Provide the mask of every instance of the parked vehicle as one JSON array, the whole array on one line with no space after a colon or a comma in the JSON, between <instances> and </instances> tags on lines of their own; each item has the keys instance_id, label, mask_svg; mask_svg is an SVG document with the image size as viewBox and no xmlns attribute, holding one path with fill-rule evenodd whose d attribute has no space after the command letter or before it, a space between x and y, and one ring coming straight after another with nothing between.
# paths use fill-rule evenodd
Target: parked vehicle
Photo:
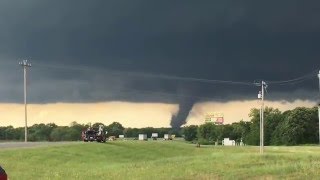
<instances>
[{"instance_id":1,"label":"parked vehicle","mask_svg":"<svg viewBox=\"0 0 320 180\"><path fill-rule=\"evenodd\" d=\"M7 180L7 178L8 178L6 173L4 169L0 166L0 180Z\"/></svg>"},{"instance_id":2,"label":"parked vehicle","mask_svg":"<svg viewBox=\"0 0 320 180\"><path fill-rule=\"evenodd\" d=\"M175 135L168 134L164 134L164 140L173 140L175 137Z\"/></svg>"},{"instance_id":3,"label":"parked vehicle","mask_svg":"<svg viewBox=\"0 0 320 180\"><path fill-rule=\"evenodd\" d=\"M101 142L105 142L106 140L106 136L107 132L104 132L103 127L103 125L100 125L98 131L97 131L90 127L87 130L83 131L82 132L82 140L85 142L90 142L88 141L92 142L94 141Z\"/></svg>"}]
</instances>

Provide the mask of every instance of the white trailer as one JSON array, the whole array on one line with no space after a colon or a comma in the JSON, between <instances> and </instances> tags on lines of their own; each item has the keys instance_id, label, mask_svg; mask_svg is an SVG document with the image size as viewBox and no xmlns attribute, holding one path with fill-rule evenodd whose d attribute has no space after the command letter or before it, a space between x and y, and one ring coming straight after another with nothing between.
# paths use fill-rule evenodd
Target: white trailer
<instances>
[{"instance_id":1,"label":"white trailer","mask_svg":"<svg viewBox=\"0 0 320 180\"><path fill-rule=\"evenodd\" d=\"M119 135L120 140L121 139L124 139L124 135Z\"/></svg>"},{"instance_id":2,"label":"white trailer","mask_svg":"<svg viewBox=\"0 0 320 180\"><path fill-rule=\"evenodd\" d=\"M227 146L235 146L235 140L231 140L228 138L224 138L224 140L222 140L222 145Z\"/></svg>"},{"instance_id":3,"label":"white trailer","mask_svg":"<svg viewBox=\"0 0 320 180\"><path fill-rule=\"evenodd\" d=\"M158 136L158 133L152 133L152 134L151 138L154 140L157 140Z\"/></svg>"},{"instance_id":4,"label":"white trailer","mask_svg":"<svg viewBox=\"0 0 320 180\"><path fill-rule=\"evenodd\" d=\"M142 140L147 140L147 134L139 134L139 140L144 141Z\"/></svg>"},{"instance_id":5,"label":"white trailer","mask_svg":"<svg viewBox=\"0 0 320 180\"><path fill-rule=\"evenodd\" d=\"M169 134L164 134L164 140L172 140L171 135Z\"/></svg>"}]
</instances>

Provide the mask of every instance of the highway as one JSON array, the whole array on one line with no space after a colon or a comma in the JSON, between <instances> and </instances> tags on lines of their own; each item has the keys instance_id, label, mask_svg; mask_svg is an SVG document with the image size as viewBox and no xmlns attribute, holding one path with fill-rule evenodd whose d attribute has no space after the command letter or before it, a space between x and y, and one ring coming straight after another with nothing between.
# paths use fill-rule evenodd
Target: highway
<instances>
[{"instance_id":1,"label":"highway","mask_svg":"<svg viewBox=\"0 0 320 180\"><path fill-rule=\"evenodd\" d=\"M51 146L64 145L78 143L76 142L0 142L0 150L5 149L10 149L23 148L40 147Z\"/></svg>"}]
</instances>

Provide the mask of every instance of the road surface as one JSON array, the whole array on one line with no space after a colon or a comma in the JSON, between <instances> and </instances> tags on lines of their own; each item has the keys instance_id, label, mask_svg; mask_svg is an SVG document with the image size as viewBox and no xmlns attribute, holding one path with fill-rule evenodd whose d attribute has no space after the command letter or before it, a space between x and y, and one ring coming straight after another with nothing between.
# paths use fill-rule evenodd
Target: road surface
<instances>
[{"instance_id":1,"label":"road surface","mask_svg":"<svg viewBox=\"0 0 320 180\"><path fill-rule=\"evenodd\" d=\"M76 143L78 142L0 142L0 150L3 149L8 149L23 148L38 147L49 146L60 145L64 145L69 144Z\"/></svg>"}]
</instances>

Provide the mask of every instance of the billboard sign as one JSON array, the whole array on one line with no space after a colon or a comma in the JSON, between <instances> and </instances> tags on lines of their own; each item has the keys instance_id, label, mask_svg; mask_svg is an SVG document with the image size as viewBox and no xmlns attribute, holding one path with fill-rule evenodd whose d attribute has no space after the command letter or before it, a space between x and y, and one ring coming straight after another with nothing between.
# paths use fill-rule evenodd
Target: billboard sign
<instances>
[{"instance_id":1,"label":"billboard sign","mask_svg":"<svg viewBox=\"0 0 320 180\"><path fill-rule=\"evenodd\" d=\"M220 112L215 112L213 113L209 113L205 116L205 120L206 124L207 122L217 124L223 124L224 122L224 114Z\"/></svg>"}]
</instances>

